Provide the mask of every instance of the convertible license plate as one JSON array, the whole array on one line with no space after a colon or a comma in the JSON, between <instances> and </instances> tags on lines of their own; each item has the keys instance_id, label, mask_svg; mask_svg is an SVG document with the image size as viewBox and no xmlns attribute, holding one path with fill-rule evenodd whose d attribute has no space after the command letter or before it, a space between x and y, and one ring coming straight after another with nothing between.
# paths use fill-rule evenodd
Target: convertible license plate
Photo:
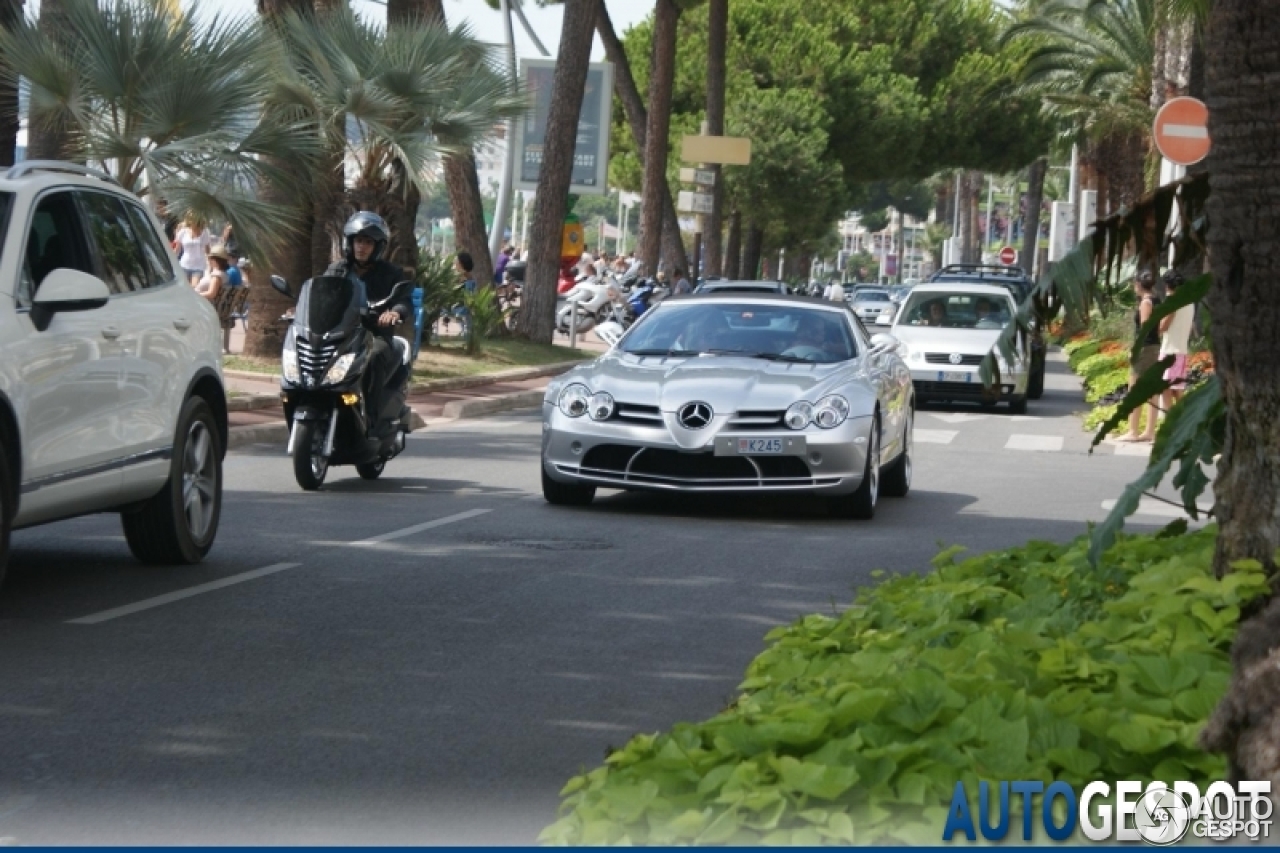
<instances>
[{"instance_id":1,"label":"convertible license plate","mask_svg":"<svg viewBox=\"0 0 1280 853\"><path fill-rule=\"evenodd\" d=\"M717 439L715 451L717 455L737 455L742 456L765 455L803 455L806 451L806 444L803 436L762 438L724 437Z\"/></svg>"},{"instance_id":2,"label":"convertible license plate","mask_svg":"<svg viewBox=\"0 0 1280 853\"><path fill-rule=\"evenodd\" d=\"M943 382L949 382L968 383L972 381L972 374L968 372L938 372L938 381Z\"/></svg>"}]
</instances>

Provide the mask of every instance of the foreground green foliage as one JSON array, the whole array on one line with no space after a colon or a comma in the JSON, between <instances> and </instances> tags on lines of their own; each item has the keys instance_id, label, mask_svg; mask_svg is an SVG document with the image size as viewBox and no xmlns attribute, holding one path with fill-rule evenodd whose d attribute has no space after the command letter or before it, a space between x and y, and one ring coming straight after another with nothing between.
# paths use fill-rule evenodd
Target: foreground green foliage
<instances>
[{"instance_id":1,"label":"foreground green foliage","mask_svg":"<svg viewBox=\"0 0 1280 853\"><path fill-rule=\"evenodd\" d=\"M1229 682L1228 650L1244 604L1267 589L1260 567L1247 563L1221 581L1210 575L1215 529L1190 534L1175 526L1161 535L1121 539L1095 569L1089 564L1087 536L1066 545L1039 542L954 563L958 548L942 553L927 575L896 577L859 594L856 604L837 618L814 614L769 634L770 645L750 666L737 703L706 723L678 725L668 733L637 736L598 767L566 784L561 819L544 831L541 841L562 844L690 843L723 844L939 843L954 784L963 779L973 792L978 779L1060 779L1076 785L1096 778L1208 780L1222 778L1224 762L1197 749L1197 735Z\"/></svg>"}]
</instances>

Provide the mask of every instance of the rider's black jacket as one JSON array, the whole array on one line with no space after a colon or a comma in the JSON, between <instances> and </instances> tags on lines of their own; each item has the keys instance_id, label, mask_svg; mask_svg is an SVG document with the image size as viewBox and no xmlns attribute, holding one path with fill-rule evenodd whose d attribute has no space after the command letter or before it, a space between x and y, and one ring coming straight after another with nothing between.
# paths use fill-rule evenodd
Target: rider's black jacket
<instances>
[{"instance_id":1,"label":"rider's black jacket","mask_svg":"<svg viewBox=\"0 0 1280 853\"><path fill-rule=\"evenodd\" d=\"M380 259L362 273L349 258L334 264L326 271L326 275L351 276L358 278L364 283L367 302L373 304L389 296L395 284L405 279L402 269L393 263ZM387 306L386 310L397 311L402 322L414 316L410 297L406 295ZM376 331L380 336L389 338L393 333L393 327L377 327Z\"/></svg>"}]
</instances>

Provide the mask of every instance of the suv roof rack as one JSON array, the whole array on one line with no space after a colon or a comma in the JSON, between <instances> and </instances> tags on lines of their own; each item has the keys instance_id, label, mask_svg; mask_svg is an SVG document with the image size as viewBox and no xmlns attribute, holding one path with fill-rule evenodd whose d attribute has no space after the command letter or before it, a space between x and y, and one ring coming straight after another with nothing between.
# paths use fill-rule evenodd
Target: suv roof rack
<instances>
[{"instance_id":1,"label":"suv roof rack","mask_svg":"<svg viewBox=\"0 0 1280 853\"><path fill-rule=\"evenodd\" d=\"M118 186L119 182L106 172L71 162L47 160L31 160L19 163L9 168L4 175L5 179L14 180L24 177L35 172L61 172L81 175L96 178Z\"/></svg>"},{"instance_id":2,"label":"suv roof rack","mask_svg":"<svg viewBox=\"0 0 1280 853\"><path fill-rule=\"evenodd\" d=\"M950 264L937 271L930 276L931 281L945 275L975 275L980 278L987 277L1027 279L1027 274L1022 268L1015 266L1001 266L986 264Z\"/></svg>"}]
</instances>

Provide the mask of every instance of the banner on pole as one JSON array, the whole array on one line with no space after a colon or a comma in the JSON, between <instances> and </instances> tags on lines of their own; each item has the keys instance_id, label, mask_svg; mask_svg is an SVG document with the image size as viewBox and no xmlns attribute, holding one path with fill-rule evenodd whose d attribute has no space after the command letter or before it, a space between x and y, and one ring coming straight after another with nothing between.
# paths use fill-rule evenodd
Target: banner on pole
<instances>
[{"instance_id":1,"label":"banner on pole","mask_svg":"<svg viewBox=\"0 0 1280 853\"><path fill-rule=\"evenodd\" d=\"M607 193L607 175L613 87L613 66L609 63L591 63L589 67L576 138L570 193L603 195ZM531 111L515 123L515 149L517 156L514 187L521 190L536 190L544 152L555 65L555 59L521 58L521 77L532 102Z\"/></svg>"}]
</instances>

